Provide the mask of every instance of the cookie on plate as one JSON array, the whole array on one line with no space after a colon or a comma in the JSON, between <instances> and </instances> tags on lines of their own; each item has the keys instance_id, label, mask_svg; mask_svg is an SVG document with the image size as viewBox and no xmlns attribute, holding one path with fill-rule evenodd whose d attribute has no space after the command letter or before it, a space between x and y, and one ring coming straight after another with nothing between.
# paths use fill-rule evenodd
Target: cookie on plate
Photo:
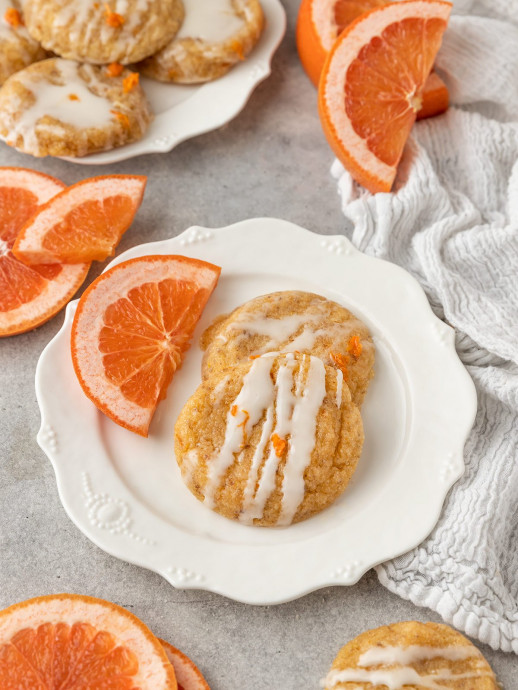
<instances>
[{"instance_id":1,"label":"cookie on plate","mask_svg":"<svg viewBox=\"0 0 518 690\"><path fill-rule=\"evenodd\" d=\"M97 2L82 0L25 0L24 9L28 31L46 48L63 57L89 63L100 64L117 62L127 64L139 61L159 50L174 38L183 20L183 6L181 0L112 0Z\"/></svg>"},{"instance_id":2,"label":"cookie on plate","mask_svg":"<svg viewBox=\"0 0 518 690\"><path fill-rule=\"evenodd\" d=\"M37 41L30 36L25 26L20 4L17 0L0 0L0 86L4 83L8 77L31 64L46 57L46 53Z\"/></svg>"},{"instance_id":3,"label":"cookie on plate","mask_svg":"<svg viewBox=\"0 0 518 690\"><path fill-rule=\"evenodd\" d=\"M264 16L259 0L183 0L185 9L185 19L177 35L168 45L151 57L144 61L140 67L144 74L159 81L189 84L199 83L217 79L226 73L237 63L246 58L258 41L264 25Z\"/></svg>"},{"instance_id":4,"label":"cookie on plate","mask_svg":"<svg viewBox=\"0 0 518 690\"><path fill-rule=\"evenodd\" d=\"M213 377L203 382L183 408L175 426L175 453L184 481L193 494L206 505L224 516L248 524L267 526L286 525L309 518L326 508L343 492L354 473L363 444L363 428L359 410L352 402L348 388L344 385L341 371L325 365L320 359L309 355L272 353L248 361L235 367L221 378Z\"/></svg>"},{"instance_id":5,"label":"cookie on plate","mask_svg":"<svg viewBox=\"0 0 518 690\"><path fill-rule=\"evenodd\" d=\"M420 690L424 688L449 688L453 690L498 690L498 685L494 674L479 650L461 634L444 624L410 621L397 623L364 632L343 647L339 652L323 684L324 690L355 690L361 685L362 690L401 688L408 690Z\"/></svg>"},{"instance_id":6,"label":"cookie on plate","mask_svg":"<svg viewBox=\"0 0 518 690\"><path fill-rule=\"evenodd\" d=\"M141 138L153 118L143 92L138 83L138 76L126 69L118 76L111 76L107 68L79 63L57 58L53 58L34 64L10 77L0 90L0 137L13 147L36 156L80 156L117 147Z\"/></svg>"},{"instance_id":7,"label":"cookie on plate","mask_svg":"<svg viewBox=\"0 0 518 690\"><path fill-rule=\"evenodd\" d=\"M361 405L374 372L375 349L368 329L363 322L342 306L321 296L311 293L296 291L284 291L257 297L237 308L228 317L219 319L202 335L201 348L206 350L203 363L203 377L218 375L238 362L269 351L298 351L320 357L325 364L341 368L355 403Z\"/></svg>"}]
</instances>

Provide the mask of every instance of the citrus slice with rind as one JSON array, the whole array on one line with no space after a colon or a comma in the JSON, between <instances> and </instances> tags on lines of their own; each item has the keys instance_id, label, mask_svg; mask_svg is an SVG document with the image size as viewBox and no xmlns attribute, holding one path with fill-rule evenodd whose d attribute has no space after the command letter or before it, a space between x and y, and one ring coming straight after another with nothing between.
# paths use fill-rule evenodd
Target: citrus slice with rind
<instances>
[{"instance_id":1,"label":"citrus slice with rind","mask_svg":"<svg viewBox=\"0 0 518 690\"><path fill-rule=\"evenodd\" d=\"M124 232L129 228L142 201L147 180L146 176L120 175L93 177L70 186L46 203L22 228L13 247L13 253L21 261L29 265L45 263L78 263L104 260L113 254Z\"/></svg>"},{"instance_id":2,"label":"citrus slice with rind","mask_svg":"<svg viewBox=\"0 0 518 690\"><path fill-rule=\"evenodd\" d=\"M170 662L174 668L179 690L210 690L210 688L197 666L184 654L179 650L164 640L160 640Z\"/></svg>"},{"instance_id":3,"label":"citrus slice with rind","mask_svg":"<svg viewBox=\"0 0 518 690\"><path fill-rule=\"evenodd\" d=\"M3 167L0 171L0 337L14 335L28 331L44 323L59 311L71 298L85 280L89 267L89 263L70 265L40 265L29 267L17 260L12 253L13 244L20 229L26 222L43 205L66 187L61 181L41 173L26 169Z\"/></svg>"},{"instance_id":4,"label":"citrus slice with rind","mask_svg":"<svg viewBox=\"0 0 518 690\"><path fill-rule=\"evenodd\" d=\"M297 48L301 62L307 74L313 83L318 87L319 79L327 57L340 33L353 21L366 12L376 7L380 7L388 4L389 0L302 0L299 10L296 33ZM417 120L435 116L445 111L449 104L449 94L446 85L436 72L432 72L424 85L422 96L422 105L417 114Z\"/></svg>"},{"instance_id":5,"label":"citrus slice with rind","mask_svg":"<svg viewBox=\"0 0 518 690\"><path fill-rule=\"evenodd\" d=\"M135 616L121 607L106 601L85 596L70 594L59 594L34 598L14 605L0 612L0 687L5 689L56 690L154 690L177 690L177 684L174 671L160 643L146 626Z\"/></svg>"},{"instance_id":6,"label":"citrus slice with rind","mask_svg":"<svg viewBox=\"0 0 518 690\"><path fill-rule=\"evenodd\" d=\"M74 368L83 390L98 408L117 423L143 436L147 436L150 423L158 402L166 397L167 389L187 350L196 325L209 298L217 283L221 269L206 262L181 256L158 255L135 258L112 267L91 284L79 301L72 327L71 345Z\"/></svg>"},{"instance_id":7,"label":"citrus slice with rind","mask_svg":"<svg viewBox=\"0 0 518 690\"><path fill-rule=\"evenodd\" d=\"M450 3L442 0L401 0L369 11L350 24L340 35L328 57L322 73L319 88L319 111L324 132L333 151L355 180L374 193L390 191L405 144L422 103L422 92L440 46L452 7Z\"/></svg>"}]
</instances>

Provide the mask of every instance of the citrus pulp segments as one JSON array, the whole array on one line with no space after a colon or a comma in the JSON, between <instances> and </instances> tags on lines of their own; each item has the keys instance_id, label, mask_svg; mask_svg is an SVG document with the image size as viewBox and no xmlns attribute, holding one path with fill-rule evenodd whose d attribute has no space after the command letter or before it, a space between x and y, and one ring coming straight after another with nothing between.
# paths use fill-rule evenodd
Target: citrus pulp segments
<instances>
[{"instance_id":1,"label":"citrus pulp segments","mask_svg":"<svg viewBox=\"0 0 518 690\"><path fill-rule=\"evenodd\" d=\"M209 686L201 673L195 664L184 654L179 650L164 640L160 640L163 647L170 662L173 666L178 684L178 690L210 690Z\"/></svg>"},{"instance_id":2,"label":"citrus pulp segments","mask_svg":"<svg viewBox=\"0 0 518 690\"><path fill-rule=\"evenodd\" d=\"M147 178L143 176L114 175L96 177L82 181L65 189L59 194L47 202L39 211L21 230L12 249L16 257L28 264L75 262L98 260L103 260L112 254L122 235L129 227L142 201ZM116 224L112 218L105 219L102 204L112 199L124 197L124 213ZM90 204L90 215L82 218L79 214L73 223L63 226L63 221L69 213L80 212L80 207L86 208ZM77 242L75 238L81 239L82 232L91 234L86 248L87 256L78 256ZM93 233L89 233L88 225L81 227L81 222L94 224ZM95 245L97 230L100 241L99 246ZM67 256L67 250L74 252L75 256ZM96 202L99 206L92 208L91 204Z\"/></svg>"},{"instance_id":3,"label":"citrus pulp segments","mask_svg":"<svg viewBox=\"0 0 518 690\"><path fill-rule=\"evenodd\" d=\"M347 77L349 68L360 52L374 38L381 35L389 26L407 19L417 18L424 20L439 19L447 23L451 10L451 3L440 0L403 0L368 12L349 25L340 35L326 61L319 86L319 108L322 125L329 143L335 154L357 181L372 192L390 191L396 173L397 165L390 165L384 162L369 149L365 140L355 130L346 112L345 105L345 93Z\"/></svg>"},{"instance_id":4,"label":"citrus pulp segments","mask_svg":"<svg viewBox=\"0 0 518 690\"><path fill-rule=\"evenodd\" d=\"M38 204L43 204L67 187L65 184L56 178L29 169L8 167L0 167L0 187L17 188L23 189L29 191L37 197Z\"/></svg>"},{"instance_id":5,"label":"citrus pulp segments","mask_svg":"<svg viewBox=\"0 0 518 690\"><path fill-rule=\"evenodd\" d=\"M220 269L208 263L180 256L149 256L129 260L110 269L91 284L80 299L73 322L71 340L74 369L84 391L97 407L118 424L145 437L155 408L143 407L124 396L119 386L109 380L106 374L102 355L98 347L101 330L105 326L104 317L106 310L115 302L127 296L130 291L147 283L157 284L167 280L182 281L193 284L207 293L198 313L198 318L218 280Z\"/></svg>"},{"instance_id":6,"label":"citrus pulp segments","mask_svg":"<svg viewBox=\"0 0 518 690\"><path fill-rule=\"evenodd\" d=\"M83 283L88 273L90 264L63 264L58 275L51 280L47 280L45 288L32 300L22 304L17 308L8 311L0 312L0 337L18 334L28 331L44 323L57 313L61 308L67 304ZM15 261L11 256L6 260ZM0 271L1 267L2 256L0 257Z\"/></svg>"},{"instance_id":7,"label":"citrus pulp segments","mask_svg":"<svg viewBox=\"0 0 518 690\"><path fill-rule=\"evenodd\" d=\"M63 266L56 277L46 279L44 273L34 276L43 287L34 299L20 303L18 307L0 312L0 337L19 334L41 325L59 311L71 298L84 281L88 272L89 264L79 264L75 266ZM26 192L34 197L35 208L54 197L66 187L61 181L44 174L26 169L18 168L0 167L0 195L3 189ZM23 273L32 275L32 270L21 265L11 252L11 247L14 237L5 235L5 231L10 235L14 228L0 228L0 268L2 279L8 282L18 274L21 284L27 283ZM18 293L18 289L15 283L13 292ZM8 214L12 217L11 209L7 209Z\"/></svg>"},{"instance_id":8,"label":"citrus pulp segments","mask_svg":"<svg viewBox=\"0 0 518 690\"><path fill-rule=\"evenodd\" d=\"M69 594L60 594L39 597L16 604L0 612L0 654L4 645L8 645L14 636L21 631L30 628L35 629L47 623L55 625L61 623L72 626L76 623L84 623L90 625L98 631L105 631L114 637L117 644L130 650L138 658L138 668L132 679L134 686L144 690L176 690L177 686L174 670L169 662L160 643L146 626L135 616L126 610L112 603L86 596ZM6 669L0 665L0 673L5 673Z\"/></svg>"}]
</instances>

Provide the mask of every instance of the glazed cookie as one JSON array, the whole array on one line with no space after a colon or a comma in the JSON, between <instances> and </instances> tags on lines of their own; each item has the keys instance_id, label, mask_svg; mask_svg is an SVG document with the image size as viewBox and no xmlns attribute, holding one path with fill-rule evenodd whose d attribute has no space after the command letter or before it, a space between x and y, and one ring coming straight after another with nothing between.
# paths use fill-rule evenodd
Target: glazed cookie
<instances>
[{"instance_id":1,"label":"glazed cookie","mask_svg":"<svg viewBox=\"0 0 518 690\"><path fill-rule=\"evenodd\" d=\"M17 0L0 0L0 86L4 83L8 77L36 61L45 59L46 54L38 42L31 37L25 27L20 5Z\"/></svg>"},{"instance_id":2,"label":"glazed cookie","mask_svg":"<svg viewBox=\"0 0 518 690\"><path fill-rule=\"evenodd\" d=\"M377 628L363 633L347 644L340 650L327 677L322 684L325 690L357 690L361 686L362 690L385 689L398 690L420 690L427 688L434 690L498 690L497 681L489 665L477 648L462 635L448 626L441 624L410 621Z\"/></svg>"},{"instance_id":3,"label":"glazed cookie","mask_svg":"<svg viewBox=\"0 0 518 690\"><path fill-rule=\"evenodd\" d=\"M201 340L201 347L206 351L203 363L203 377L221 374L228 367L251 356L271 351L298 351L320 357L326 364L341 368L355 403L361 405L373 374L375 351L371 336L365 324L343 307L316 294L296 291L284 291L258 297L237 308L227 318L221 318L204 333Z\"/></svg>"},{"instance_id":4,"label":"glazed cookie","mask_svg":"<svg viewBox=\"0 0 518 690\"><path fill-rule=\"evenodd\" d=\"M0 137L13 147L36 156L80 156L117 147L141 138L153 118L143 92L138 83L138 76L126 69L118 76L111 76L107 68L82 64L57 58L53 58L35 64L10 77L0 90Z\"/></svg>"},{"instance_id":5,"label":"glazed cookie","mask_svg":"<svg viewBox=\"0 0 518 690\"><path fill-rule=\"evenodd\" d=\"M222 378L211 378L203 383L183 408L175 426L175 453L184 481L193 494L208 507L227 517L244 523L264 526L285 525L304 520L318 513L331 504L344 491L354 472L363 445L363 429L359 410L352 402L340 370L325 366L320 359L308 355L271 353L237 366Z\"/></svg>"},{"instance_id":6,"label":"glazed cookie","mask_svg":"<svg viewBox=\"0 0 518 690\"><path fill-rule=\"evenodd\" d=\"M262 32L264 21L262 9L258 0L183 0L185 8L185 20L173 41L160 51L143 62L141 66L143 73L150 77L161 81L191 84L209 81L221 77L234 65L245 58L255 46Z\"/></svg>"},{"instance_id":7,"label":"glazed cookie","mask_svg":"<svg viewBox=\"0 0 518 690\"><path fill-rule=\"evenodd\" d=\"M100 64L116 62L126 64L139 61L161 49L174 38L183 20L183 6L181 0L109 0L105 2L93 2L89 0L25 0L24 9L28 31L46 48L63 57L89 63Z\"/></svg>"}]
</instances>

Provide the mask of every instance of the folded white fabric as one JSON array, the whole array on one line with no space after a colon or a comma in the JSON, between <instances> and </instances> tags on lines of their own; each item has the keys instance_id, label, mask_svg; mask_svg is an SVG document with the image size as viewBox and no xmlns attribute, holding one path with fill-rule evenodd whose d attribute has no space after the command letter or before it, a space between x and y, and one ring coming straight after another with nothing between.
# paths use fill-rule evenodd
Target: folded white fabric
<instances>
[{"instance_id":1,"label":"folded white fabric","mask_svg":"<svg viewBox=\"0 0 518 690\"><path fill-rule=\"evenodd\" d=\"M506 0L457 0L436 65L449 87L453 105L445 115L416 123L392 194L370 195L355 184L337 161L333 167L354 243L361 251L401 264L421 282L436 313L456 329L458 353L476 383L479 404L475 425L465 448L466 472L447 497L440 521L428 539L415 550L376 568L380 580L387 588L418 605L430 607L451 624L495 648L518 653L518 2Z\"/></svg>"}]
</instances>

